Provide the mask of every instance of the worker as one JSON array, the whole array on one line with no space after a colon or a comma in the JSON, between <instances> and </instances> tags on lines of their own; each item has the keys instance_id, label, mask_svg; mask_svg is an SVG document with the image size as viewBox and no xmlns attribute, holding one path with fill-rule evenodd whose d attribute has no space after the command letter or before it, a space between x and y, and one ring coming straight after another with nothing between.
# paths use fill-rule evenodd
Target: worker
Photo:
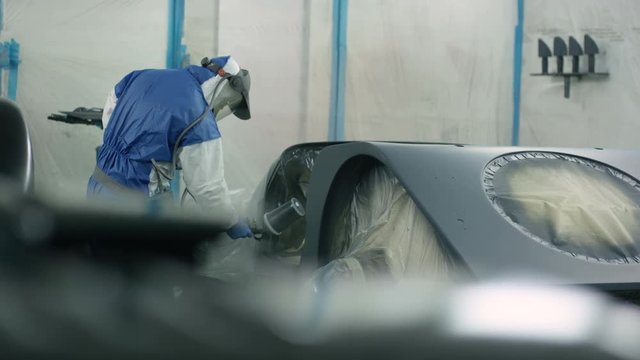
<instances>
[{"instance_id":1,"label":"worker","mask_svg":"<svg viewBox=\"0 0 640 360\"><path fill-rule=\"evenodd\" d=\"M98 150L96 167L88 183L88 196L114 198L139 195L154 200L171 197L170 181L175 177L176 168L181 167L186 189L200 207L228 229L227 234L234 239L254 236L247 224L239 219L237 212L231 203L228 188L224 177L223 152L220 132L216 122L231 114L246 121L251 118L249 102L250 77L247 70L242 69L231 56L211 58L204 58L200 66L189 66L183 69L154 69L134 71L125 76L110 92L103 111L103 144Z\"/></svg>"}]
</instances>

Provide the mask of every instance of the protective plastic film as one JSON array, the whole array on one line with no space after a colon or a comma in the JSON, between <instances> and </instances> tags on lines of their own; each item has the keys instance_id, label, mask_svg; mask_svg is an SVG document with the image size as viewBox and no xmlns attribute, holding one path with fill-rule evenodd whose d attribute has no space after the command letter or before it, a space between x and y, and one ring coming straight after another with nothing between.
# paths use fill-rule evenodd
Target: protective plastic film
<instances>
[{"instance_id":1,"label":"protective plastic film","mask_svg":"<svg viewBox=\"0 0 640 360\"><path fill-rule=\"evenodd\" d=\"M316 157L325 146L325 144L308 144L287 149L273 166L269 173L264 194L264 204L263 213L271 210L288 201L292 198L298 199L302 204L306 205L307 192L311 174L315 164ZM306 219L301 219L282 232L280 236L268 235L262 242L263 251L272 254L277 254L281 256L298 256L304 242L306 226Z\"/></svg>"},{"instance_id":2,"label":"protective plastic film","mask_svg":"<svg viewBox=\"0 0 640 360\"><path fill-rule=\"evenodd\" d=\"M232 240L224 235L198 249L199 274L225 281L236 282L250 279L258 269L259 255L265 255L271 258L276 257L288 264L299 265L300 261L300 253L304 244L306 222L304 218L295 222L278 236L269 233L265 230L259 243L256 239L246 239ZM273 165L268 173L250 199L245 199L246 192L236 191L231 192L232 199L234 204L242 204L238 208L242 214L246 214L250 224L261 222L263 214L296 197L302 204L306 204L307 188L316 157L325 145L321 144L307 144L287 149Z\"/></svg>"},{"instance_id":3,"label":"protective plastic film","mask_svg":"<svg viewBox=\"0 0 640 360\"><path fill-rule=\"evenodd\" d=\"M335 279L368 279L386 277L393 279L412 278L429 278L435 280L448 280L453 273L454 264L439 240L435 230L397 179L383 165L376 165L365 173L356 187L349 205L343 215L344 219L338 236L332 240L330 255L334 260L320 270L316 276L324 280Z\"/></svg>"},{"instance_id":4,"label":"protective plastic film","mask_svg":"<svg viewBox=\"0 0 640 360\"><path fill-rule=\"evenodd\" d=\"M484 182L487 194L497 210L513 225L534 239L548 246L574 256L593 260L617 263L640 262L640 245L636 239L640 239L640 184L629 176L601 163L566 155L551 153L518 153L499 158L491 162L485 170Z\"/></svg>"}]
</instances>

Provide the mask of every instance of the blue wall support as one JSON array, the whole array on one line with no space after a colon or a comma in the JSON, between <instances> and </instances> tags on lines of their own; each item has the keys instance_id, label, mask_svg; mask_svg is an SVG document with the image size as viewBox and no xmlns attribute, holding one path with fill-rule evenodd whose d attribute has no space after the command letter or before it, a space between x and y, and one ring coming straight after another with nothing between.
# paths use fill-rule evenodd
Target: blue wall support
<instances>
[{"instance_id":1,"label":"blue wall support","mask_svg":"<svg viewBox=\"0 0 640 360\"><path fill-rule=\"evenodd\" d=\"M4 70L7 69L9 73L8 77L6 94L4 91L0 92L0 95L4 95L14 101L17 101L18 77L18 72L20 61L20 45L15 39L11 39L11 41L0 43L0 86L4 85L2 80L4 79ZM0 33L4 28L4 1L0 0Z\"/></svg>"},{"instance_id":2,"label":"blue wall support","mask_svg":"<svg viewBox=\"0 0 640 360\"><path fill-rule=\"evenodd\" d=\"M522 63L523 53L524 20L524 0L517 0L517 12L518 16L517 23L515 30L514 58L513 75L513 112L512 135L512 145L515 146L519 145L520 141L520 118L521 96Z\"/></svg>"},{"instance_id":3,"label":"blue wall support","mask_svg":"<svg viewBox=\"0 0 640 360\"><path fill-rule=\"evenodd\" d=\"M332 65L331 104L328 137L328 141L340 141L345 139L345 98L346 76L347 44L348 1L349 0L333 0L333 42Z\"/></svg>"},{"instance_id":4,"label":"blue wall support","mask_svg":"<svg viewBox=\"0 0 640 360\"><path fill-rule=\"evenodd\" d=\"M7 97L14 101L17 99L18 79L18 72L20 61L20 46L18 42L13 39L13 40L0 43L0 84L3 85L2 80L4 77L5 70L8 70L8 79L6 92L3 87L0 95Z\"/></svg>"},{"instance_id":5,"label":"blue wall support","mask_svg":"<svg viewBox=\"0 0 640 360\"><path fill-rule=\"evenodd\" d=\"M169 68L174 69L183 67L184 59L186 55L186 46L182 44L184 32L185 2L184 0L168 0L168 27L167 48L166 67Z\"/></svg>"},{"instance_id":6,"label":"blue wall support","mask_svg":"<svg viewBox=\"0 0 640 360\"><path fill-rule=\"evenodd\" d=\"M10 63L9 67L8 90L8 96L11 100L15 101L17 100L18 78L18 71L20 60L19 56L20 52L20 46L18 42L13 39L8 43L10 49L9 56Z\"/></svg>"},{"instance_id":7,"label":"blue wall support","mask_svg":"<svg viewBox=\"0 0 640 360\"><path fill-rule=\"evenodd\" d=\"M167 46L166 67L172 69L182 68L187 65L189 57L186 53L186 46L182 44L184 32L185 4L185 0L168 0L168 29ZM180 184L181 172L177 170L175 176L171 183L171 188L175 201L179 202L181 186Z\"/></svg>"}]
</instances>

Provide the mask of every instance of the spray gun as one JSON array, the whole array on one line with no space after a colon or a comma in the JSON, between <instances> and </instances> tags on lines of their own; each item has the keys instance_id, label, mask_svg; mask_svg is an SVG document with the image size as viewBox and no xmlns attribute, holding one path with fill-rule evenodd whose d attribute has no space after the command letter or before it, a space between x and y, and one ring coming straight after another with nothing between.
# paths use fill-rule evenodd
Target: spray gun
<instances>
[{"instance_id":1,"label":"spray gun","mask_svg":"<svg viewBox=\"0 0 640 360\"><path fill-rule=\"evenodd\" d=\"M304 207L300 201L295 198L291 198L291 199L274 209L266 213L260 218L249 219L248 224L254 233L257 240L262 239L263 235L266 233L278 236L296 221L304 217L306 213Z\"/></svg>"}]
</instances>

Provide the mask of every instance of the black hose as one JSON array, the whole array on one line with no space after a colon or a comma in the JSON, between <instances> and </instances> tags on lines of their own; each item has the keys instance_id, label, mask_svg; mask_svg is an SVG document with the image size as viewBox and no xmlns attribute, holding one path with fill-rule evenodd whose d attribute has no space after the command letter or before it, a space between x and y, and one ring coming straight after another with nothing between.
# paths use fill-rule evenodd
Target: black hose
<instances>
[{"instance_id":1,"label":"black hose","mask_svg":"<svg viewBox=\"0 0 640 360\"><path fill-rule=\"evenodd\" d=\"M213 108L213 101L216 94L219 88L222 84L224 80L231 76L226 74L216 85L212 93L210 101L207 107L200 116L193 121L181 132L176 141L173 148L172 155L172 162L170 172L170 174L166 174L160 167L157 162L153 158L151 161L153 166L157 173L161 175L166 179L170 181L174 179L177 166L177 155L180 145L180 144L189 131L191 130L201 122L203 121L206 116ZM158 177L159 185L163 182ZM183 196L184 199L184 193Z\"/></svg>"}]
</instances>

